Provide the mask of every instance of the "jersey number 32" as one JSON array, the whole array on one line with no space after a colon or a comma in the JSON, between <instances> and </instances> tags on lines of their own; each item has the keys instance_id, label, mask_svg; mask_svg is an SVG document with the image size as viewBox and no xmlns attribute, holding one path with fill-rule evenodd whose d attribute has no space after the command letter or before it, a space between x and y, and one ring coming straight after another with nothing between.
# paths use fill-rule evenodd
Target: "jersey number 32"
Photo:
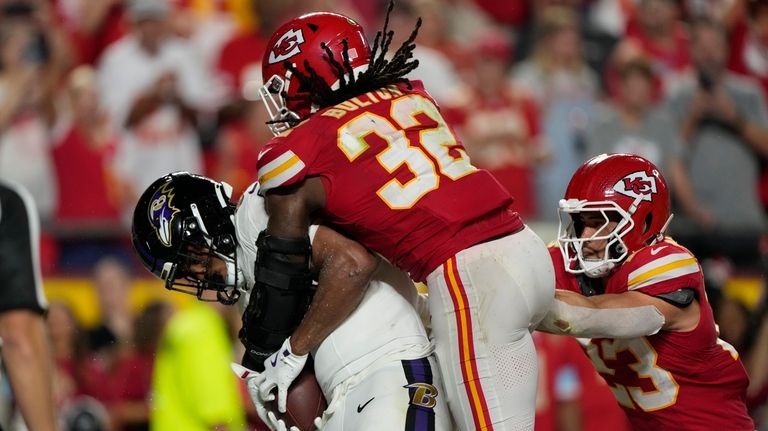
<instances>
[{"instance_id":1,"label":"jersey number 32","mask_svg":"<svg viewBox=\"0 0 768 431\"><path fill-rule=\"evenodd\" d=\"M422 96L416 95L407 95L392 101L389 117L385 117L371 112L365 112L357 116L339 128L337 143L351 163L371 147L368 140L375 136L386 142L388 147L375 156L382 168L391 174L404 165L415 177L404 184L394 177L377 189L377 194L383 202L393 209L409 209L425 195L438 188L442 177L455 181L478 170L470 162L464 150L458 145L455 137L432 102ZM424 126L417 118L421 113L436 122L436 127L419 130L418 139L409 138L406 133L406 129Z\"/></svg>"}]
</instances>

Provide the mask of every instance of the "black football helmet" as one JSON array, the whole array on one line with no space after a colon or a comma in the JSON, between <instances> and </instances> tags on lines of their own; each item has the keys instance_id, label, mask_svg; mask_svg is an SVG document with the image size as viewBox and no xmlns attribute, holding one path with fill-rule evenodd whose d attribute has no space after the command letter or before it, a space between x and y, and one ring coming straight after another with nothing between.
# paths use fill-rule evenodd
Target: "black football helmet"
<instances>
[{"instance_id":1,"label":"black football helmet","mask_svg":"<svg viewBox=\"0 0 768 431\"><path fill-rule=\"evenodd\" d=\"M237 267L236 249L237 245L233 219L235 208L230 199L232 187L227 184L185 172L177 172L163 176L150 185L137 202L132 221L132 243L142 262L147 269L165 282L165 288L194 295L204 301L203 293L207 290L214 290L218 301L227 304L235 303L241 294L239 287L243 280ZM212 257L218 257L227 264L227 277L210 271ZM206 274L190 272L190 266L194 264L202 264Z\"/></svg>"}]
</instances>

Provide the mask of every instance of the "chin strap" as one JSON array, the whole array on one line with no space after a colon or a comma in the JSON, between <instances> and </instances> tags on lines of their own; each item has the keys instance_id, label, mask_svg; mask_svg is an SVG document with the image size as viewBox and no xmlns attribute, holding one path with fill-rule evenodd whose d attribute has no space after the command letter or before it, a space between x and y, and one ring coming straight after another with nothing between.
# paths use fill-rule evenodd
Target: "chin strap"
<instances>
[{"instance_id":1,"label":"chin strap","mask_svg":"<svg viewBox=\"0 0 768 431\"><path fill-rule=\"evenodd\" d=\"M225 282L226 290L217 290L217 300L226 305L230 305L235 304L243 293L247 291L244 280L245 280L244 276L235 262L226 261L227 275Z\"/></svg>"}]
</instances>

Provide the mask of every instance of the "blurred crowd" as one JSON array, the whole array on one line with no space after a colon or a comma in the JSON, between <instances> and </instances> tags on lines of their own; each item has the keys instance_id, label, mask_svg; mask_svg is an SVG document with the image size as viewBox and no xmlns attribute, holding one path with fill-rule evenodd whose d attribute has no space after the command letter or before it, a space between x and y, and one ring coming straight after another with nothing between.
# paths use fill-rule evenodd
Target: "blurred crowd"
<instances>
[{"instance_id":1,"label":"blurred crowd","mask_svg":"<svg viewBox=\"0 0 768 431\"><path fill-rule=\"evenodd\" d=\"M105 256L98 261L89 277L95 291L100 312L95 325L84 327L75 314L72 304L59 300L51 301L47 317L55 368L54 379L54 400L58 413L59 429L75 431L173 429L204 430L244 430L248 419L251 423L248 429L262 429L244 388L230 370L229 364L242 350L234 343L240 319L235 307L192 302L183 309L167 299L146 301L138 311L129 305L133 278L131 267L119 259ZM18 418L11 414L9 418L2 418L3 424L9 421L16 426Z\"/></svg>"},{"instance_id":2,"label":"blurred crowd","mask_svg":"<svg viewBox=\"0 0 768 431\"><path fill-rule=\"evenodd\" d=\"M675 216L668 232L701 259L723 338L738 348L753 379L748 393L755 418L765 417L768 398L768 323L763 275L768 257L768 0L398 0L390 21L396 47L411 33L417 17L423 17L415 54L421 64L409 77L422 80L464 143L475 165L488 170L512 193L525 220L556 227L556 207L575 168L593 155L609 151L640 154L658 165L672 187ZM165 331L182 312L198 313L183 320L188 327L208 320L205 311L175 310L167 303L151 303L135 314L126 303L132 278L140 275L128 239L128 222L138 195L159 176L178 169L205 174L233 185L237 196L255 177L259 149L271 137L258 93L261 83L261 61L269 34L287 19L309 11L335 11L356 18L373 37L382 24L387 0L0 0L0 177L24 184L33 195L43 222L41 260L46 277L89 275L100 300L101 324L84 329L67 303L53 303L48 316L58 368L57 400L62 407L76 402L94 423L108 423L112 430L146 429L150 416L153 384L173 386L152 376L159 346L177 346L176 354L194 355L180 346L188 330ZM572 410L574 401L595 402L581 393L595 390L573 356L559 354L562 342L539 337L542 358L570 358L543 380L542 413L537 429L610 429L589 424L588 409ZM234 334L238 317L216 308L223 333ZM233 383L222 391L241 398L234 415L255 417ZM239 343L227 336L222 349L232 349Z\"/></svg>"}]
</instances>

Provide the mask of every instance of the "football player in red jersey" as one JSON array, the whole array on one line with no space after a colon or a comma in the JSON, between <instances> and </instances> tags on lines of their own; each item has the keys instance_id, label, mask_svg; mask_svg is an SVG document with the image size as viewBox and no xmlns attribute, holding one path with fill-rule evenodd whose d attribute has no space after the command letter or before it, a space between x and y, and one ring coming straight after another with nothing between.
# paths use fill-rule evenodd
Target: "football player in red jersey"
<instances>
[{"instance_id":1,"label":"football player in red jersey","mask_svg":"<svg viewBox=\"0 0 768 431\"><path fill-rule=\"evenodd\" d=\"M557 276L556 302L541 326L553 332L592 337L585 346L586 352L610 387L636 430L755 430L754 424L747 413L745 399L748 377L735 349L720 339L706 295L701 267L690 251L664 236L664 232L671 218L669 192L664 178L654 165L642 157L626 154L596 155L575 172L559 205L561 222L557 246L550 249Z\"/></svg>"},{"instance_id":2,"label":"football player in red jersey","mask_svg":"<svg viewBox=\"0 0 768 431\"><path fill-rule=\"evenodd\" d=\"M263 63L264 86L261 93L271 117L270 127L276 136L260 154L259 179L271 217L262 242L275 250L305 238L311 216L318 216L409 273L414 280L427 282L436 352L452 413L461 430L525 430L533 428L537 379L537 360L530 331L546 313L553 299L554 273L544 242L524 224L514 209L513 199L488 172L472 167L464 149L420 81L409 82L404 76L419 64L411 58L420 21L406 42L388 59L387 52L394 34L385 25L369 49L362 28L348 17L330 13L318 13L301 16L281 26L270 39ZM303 260L297 253L276 252L283 261ZM279 383L266 381L266 389Z\"/></svg>"}]
</instances>

